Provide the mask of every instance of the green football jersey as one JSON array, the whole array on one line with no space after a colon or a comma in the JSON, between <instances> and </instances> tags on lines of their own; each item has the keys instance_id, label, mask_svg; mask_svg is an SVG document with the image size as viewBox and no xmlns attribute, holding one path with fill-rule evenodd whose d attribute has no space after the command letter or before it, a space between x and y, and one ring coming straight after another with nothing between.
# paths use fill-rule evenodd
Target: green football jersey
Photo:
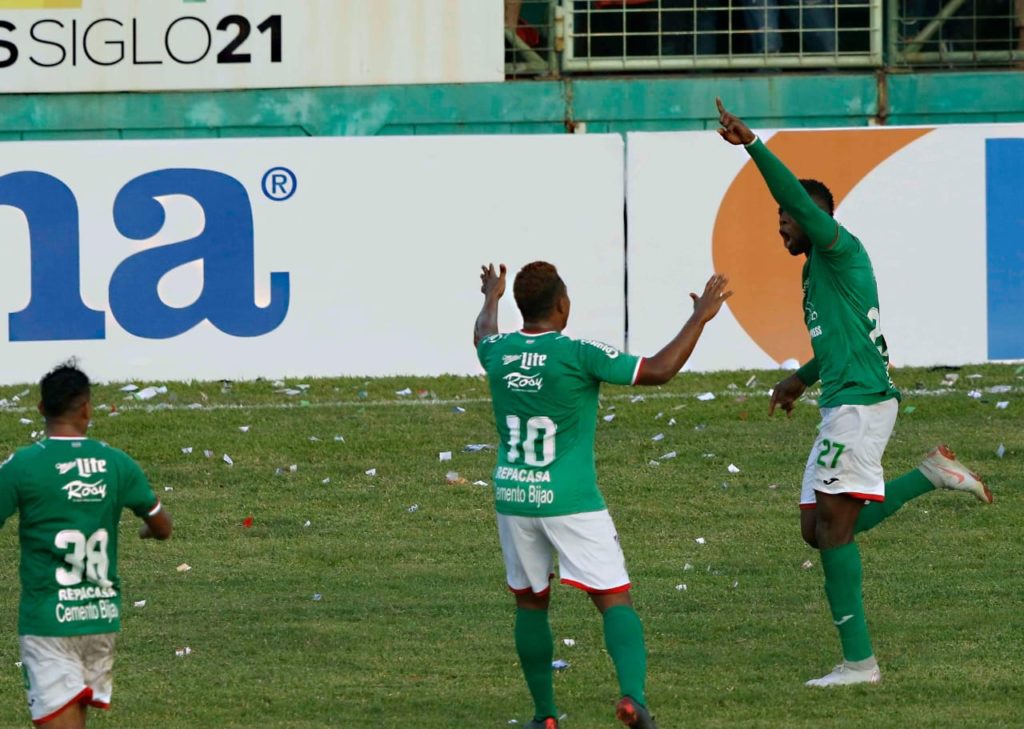
<instances>
[{"instance_id":1,"label":"green football jersey","mask_svg":"<svg viewBox=\"0 0 1024 729\"><path fill-rule=\"evenodd\" d=\"M19 450L0 467L0 526L12 515L19 512L19 537L21 545L19 635L69 636L120 631L121 608L120 584L117 572L118 526L123 508L128 508L141 518L158 513L161 506L140 466L123 452L93 439L51 437Z\"/></svg>"},{"instance_id":2,"label":"green football jersey","mask_svg":"<svg viewBox=\"0 0 1024 729\"><path fill-rule=\"evenodd\" d=\"M597 485L594 448L600 382L627 385L635 383L642 358L624 353L601 342L574 339L555 331L536 334L515 332L487 337L478 344L478 357L488 376L499 440L497 464L493 473L496 509L501 514L546 517L602 510L606 505Z\"/></svg>"},{"instance_id":3,"label":"green football jersey","mask_svg":"<svg viewBox=\"0 0 1024 729\"><path fill-rule=\"evenodd\" d=\"M817 205L796 177L759 139L746 147L777 202L800 226L811 241L812 247L802 272L804 315L814 354L814 363L801 369L815 373L822 383L821 408L847 404L872 404L900 396L888 373L889 360L887 347L881 328L877 285L871 263L863 244Z\"/></svg>"}]
</instances>

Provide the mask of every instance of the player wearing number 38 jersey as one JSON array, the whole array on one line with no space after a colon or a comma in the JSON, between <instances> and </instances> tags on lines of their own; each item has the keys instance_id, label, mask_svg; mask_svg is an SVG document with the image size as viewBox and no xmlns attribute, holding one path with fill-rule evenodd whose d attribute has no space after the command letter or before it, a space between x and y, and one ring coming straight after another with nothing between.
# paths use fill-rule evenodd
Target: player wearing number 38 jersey
<instances>
[{"instance_id":1,"label":"player wearing number 38 jersey","mask_svg":"<svg viewBox=\"0 0 1024 729\"><path fill-rule=\"evenodd\" d=\"M521 331L498 335L497 308L505 289L506 268L484 267L481 277L485 301L473 331L479 359L487 373L501 445L494 474L498 528L509 587L516 596L515 642L524 676L534 701L533 729L556 729L559 715L553 697L552 666L553 645L548 613L553 556L557 552L561 581L586 591L603 616L605 641L619 680L621 697L615 716L630 728L655 728L645 697L646 657L642 627L630 601L630 582L615 528L597 484L594 455L599 386L603 382L624 385L660 385L675 376L690 355L706 323L715 316L730 294L725 277L713 275L701 296L691 294L695 311L679 333L657 354L649 358L636 357L599 342L573 339L563 334L571 308L566 288L553 264L534 261L516 275L513 294L525 322Z\"/></svg>"},{"instance_id":2,"label":"player wearing number 38 jersey","mask_svg":"<svg viewBox=\"0 0 1024 729\"><path fill-rule=\"evenodd\" d=\"M21 598L19 612L19 640L32 722L60 729L85 727L86 706L108 708L111 700L114 635L120 630L121 588L118 573L118 524L125 507L144 520L139 536L165 539L170 536L171 524L140 467L125 453L84 436L91 416L89 379L73 365L62 365L42 378L39 410L46 418L46 438L17 451L0 468L0 526L17 511L19 520Z\"/></svg>"}]
</instances>

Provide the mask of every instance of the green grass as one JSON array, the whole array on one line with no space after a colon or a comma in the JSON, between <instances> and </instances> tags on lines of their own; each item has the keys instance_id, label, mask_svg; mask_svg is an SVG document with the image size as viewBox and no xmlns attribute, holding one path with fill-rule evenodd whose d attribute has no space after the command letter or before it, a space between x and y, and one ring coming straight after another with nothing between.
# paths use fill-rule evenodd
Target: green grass
<instances>
[{"instance_id":1,"label":"green grass","mask_svg":"<svg viewBox=\"0 0 1024 729\"><path fill-rule=\"evenodd\" d=\"M276 394L272 382L169 384L170 393L143 404L128 402L116 385L96 388L93 402L118 405L118 418L98 410L92 434L127 450L144 466L176 522L176 535L168 543L140 542L130 513L122 522L121 565L126 613L118 654L113 711L91 714L90 725L123 728L291 727L498 728L532 713L512 645L512 601L505 588L489 489L444 483L447 470L488 481L495 453L463 453L465 444L496 442L485 383L477 378L314 380L302 396ZM767 417L767 390L778 373L758 373L756 386L744 386L751 373L686 374L634 404L627 388L606 388L602 415L614 404L615 421L598 423L599 479L622 537L650 652L649 696L661 727L1024 727L1024 508L1020 496L1024 450L1022 380L1013 367L968 366L947 395L912 394L912 389L940 389L943 372L899 370L896 382L909 392L885 461L890 477L911 469L927 447L948 440L964 461L987 476L998 501L991 508L949 491L928 494L862 538L867 615L886 680L878 687L811 692L802 681L823 674L838 660L838 642L828 616L817 555L800 541L796 505L802 468L818 422L814 405L802 403L792 419ZM552 615L557 655L572 666L556 675L556 694L568 728L612 727L616 686L596 612L582 593L560 586L554 589ZM9 587L0 601L0 726L28 726L16 646L17 529L14 519L0 533L0 576ZM0 411L0 438L6 450L23 443L40 424L35 413ZM1014 392L971 400L968 388L1012 384ZM674 449L679 456L654 468L647 463ZM711 403L693 397L708 389L719 394ZM439 463L438 452L451 450L453 463ZM294 463L298 472L274 475ZM408 385L413 396L394 395Z\"/></svg>"}]
</instances>

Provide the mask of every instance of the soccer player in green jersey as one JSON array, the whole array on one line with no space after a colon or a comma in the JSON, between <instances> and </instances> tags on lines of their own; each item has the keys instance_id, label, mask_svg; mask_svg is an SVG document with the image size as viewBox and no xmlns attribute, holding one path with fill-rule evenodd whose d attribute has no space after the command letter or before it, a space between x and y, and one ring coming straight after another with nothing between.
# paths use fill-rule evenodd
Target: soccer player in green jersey
<instances>
[{"instance_id":1,"label":"soccer player in green jersey","mask_svg":"<svg viewBox=\"0 0 1024 729\"><path fill-rule=\"evenodd\" d=\"M20 574L19 643L32 721L49 729L80 729L85 728L87 707L110 708L115 634L120 630L121 588L117 570L118 527L122 510L128 508L145 521L138 534L143 538L168 539L173 526L138 464L121 451L86 436L92 412L89 380L75 365L65 363L42 378L39 409L46 421L46 438L15 452L0 468L0 525L19 512Z\"/></svg>"},{"instance_id":2,"label":"soccer player in green jersey","mask_svg":"<svg viewBox=\"0 0 1024 729\"><path fill-rule=\"evenodd\" d=\"M888 350L881 329L877 289L871 263L862 243L833 218L833 198L827 187L817 180L798 180L740 119L729 113L717 99L721 127L718 132L728 143L745 146L779 205L779 230L784 246L792 256L806 256L802 274L805 318L815 357L773 388L769 413L780 407L789 413L807 386L821 380L821 425L805 469L800 503L802 536L807 543L820 550L827 597L840 638L845 661L824 677L806 682L817 687L878 682L881 677L864 617L861 558L853 536L874 526L912 499L939 487L969 492L987 504L993 497L981 479L964 467L945 445L932 450L917 469L885 484L881 459L895 423L900 394L888 375Z\"/></svg>"},{"instance_id":3,"label":"soccer player in green jersey","mask_svg":"<svg viewBox=\"0 0 1024 729\"><path fill-rule=\"evenodd\" d=\"M630 728L655 729L645 697L646 653L641 623L632 606L629 579L616 531L597 485L594 452L599 386L603 382L625 385L657 385L670 381L688 359L704 328L730 296L725 276L713 275L700 297L693 293L694 311L677 335L655 356L647 358L627 354L600 342L574 339L562 334L569 316L570 302L565 285L553 264L539 261L527 265L516 275L513 294L524 321L521 331L498 334L497 308L506 286L506 268L483 267L481 278L485 301L474 328L474 344L489 381L500 444L494 476L498 531L509 585L517 603L514 634L521 667L536 708L531 729L557 729L558 723L552 676L553 641L548 616L553 555L557 551L561 581L587 592L603 618L606 646L614 664L621 690L615 716Z\"/></svg>"}]
</instances>

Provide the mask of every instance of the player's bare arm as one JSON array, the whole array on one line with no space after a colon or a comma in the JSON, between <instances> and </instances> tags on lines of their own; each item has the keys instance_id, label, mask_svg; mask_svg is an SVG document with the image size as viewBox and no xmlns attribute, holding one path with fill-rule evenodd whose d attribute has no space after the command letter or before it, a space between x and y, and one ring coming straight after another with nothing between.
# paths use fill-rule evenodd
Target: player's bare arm
<instances>
[{"instance_id":1,"label":"player's bare arm","mask_svg":"<svg viewBox=\"0 0 1024 729\"><path fill-rule=\"evenodd\" d=\"M143 523L139 530L139 537L142 539L156 539L161 541L169 539L173 530L173 524L169 514L163 508L155 514L145 518Z\"/></svg>"},{"instance_id":2,"label":"player's bare arm","mask_svg":"<svg viewBox=\"0 0 1024 729\"><path fill-rule=\"evenodd\" d=\"M727 110L720 98L716 98L720 126L718 133L726 141L733 145L741 145L745 147L761 173L773 197L779 205L799 226L813 245L830 248L838 238L839 226L828 211L823 210L804 188L800 181L757 137L742 120Z\"/></svg>"},{"instance_id":3,"label":"player's bare arm","mask_svg":"<svg viewBox=\"0 0 1024 729\"><path fill-rule=\"evenodd\" d=\"M709 279L702 294L689 293L694 305L694 311L677 335L655 355L643 360L636 381L637 385L658 385L666 383L674 377L689 358L706 324L717 315L723 305L734 293L728 289L728 277L716 274Z\"/></svg>"},{"instance_id":4,"label":"player's bare arm","mask_svg":"<svg viewBox=\"0 0 1024 729\"><path fill-rule=\"evenodd\" d=\"M481 291L484 295L485 301L474 325L474 347L487 336L491 336L498 333L498 304L505 291L506 285L506 264L500 264L497 273L493 264L481 267Z\"/></svg>"}]
</instances>

